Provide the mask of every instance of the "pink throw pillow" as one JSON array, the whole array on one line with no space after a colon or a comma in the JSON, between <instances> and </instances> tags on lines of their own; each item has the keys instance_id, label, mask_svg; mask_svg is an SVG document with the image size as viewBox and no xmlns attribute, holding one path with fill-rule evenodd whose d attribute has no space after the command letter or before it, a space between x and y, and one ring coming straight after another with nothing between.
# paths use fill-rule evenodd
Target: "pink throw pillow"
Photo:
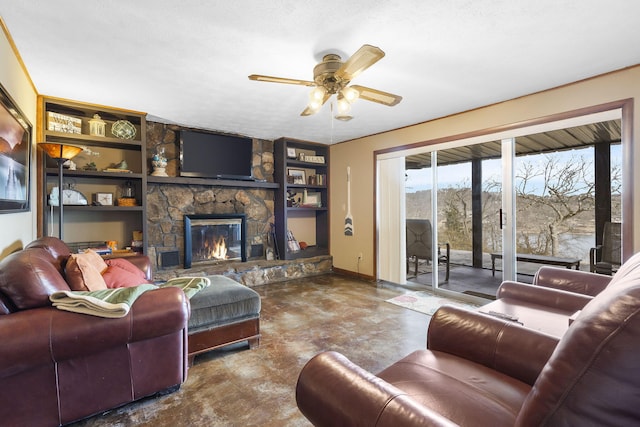
<instances>
[{"instance_id":1,"label":"pink throw pillow","mask_svg":"<svg viewBox=\"0 0 640 427\"><path fill-rule=\"evenodd\" d=\"M69 287L75 291L94 291L107 289L106 284L101 274L107 269L107 265L100 255L93 251L88 250L83 253L70 255L65 268L65 273Z\"/></svg>"},{"instance_id":2,"label":"pink throw pillow","mask_svg":"<svg viewBox=\"0 0 640 427\"><path fill-rule=\"evenodd\" d=\"M145 278L145 273L129 261L124 258L114 258L106 261L108 268L103 272L102 276L106 284L107 288L116 288L137 286L143 284L151 283Z\"/></svg>"}]
</instances>

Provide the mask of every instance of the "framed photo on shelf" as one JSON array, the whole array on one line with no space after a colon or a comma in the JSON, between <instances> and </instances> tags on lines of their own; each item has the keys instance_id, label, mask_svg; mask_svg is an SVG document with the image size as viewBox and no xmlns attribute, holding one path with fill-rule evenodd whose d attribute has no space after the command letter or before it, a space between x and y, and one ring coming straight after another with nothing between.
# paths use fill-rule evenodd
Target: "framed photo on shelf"
<instances>
[{"instance_id":1,"label":"framed photo on shelf","mask_svg":"<svg viewBox=\"0 0 640 427\"><path fill-rule=\"evenodd\" d=\"M306 175L305 170L301 169L299 169L289 168L287 171L287 175L293 179L293 184L299 184L303 185L306 184Z\"/></svg>"},{"instance_id":2,"label":"framed photo on shelf","mask_svg":"<svg viewBox=\"0 0 640 427\"><path fill-rule=\"evenodd\" d=\"M6 213L26 211L30 211L29 197L30 177L31 138L32 127L24 115L7 93L2 85L0 85L0 213Z\"/></svg>"},{"instance_id":3,"label":"framed photo on shelf","mask_svg":"<svg viewBox=\"0 0 640 427\"><path fill-rule=\"evenodd\" d=\"M314 207L322 207L321 197L321 193L319 192L308 192L304 203L305 206Z\"/></svg>"},{"instance_id":4,"label":"framed photo on shelf","mask_svg":"<svg viewBox=\"0 0 640 427\"><path fill-rule=\"evenodd\" d=\"M69 116L67 115L49 111L47 114L47 130L65 133L81 134L82 121L80 118Z\"/></svg>"},{"instance_id":5,"label":"framed photo on shelf","mask_svg":"<svg viewBox=\"0 0 640 427\"><path fill-rule=\"evenodd\" d=\"M326 163L325 162L325 160L324 156L318 156L312 155L314 156L308 155L306 155L304 160L307 162L322 164Z\"/></svg>"},{"instance_id":6,"label":"framed photo on shelf","mask_svg":"<svg viewBox=\"0 0 640 427\"><path fill-rule=\"evenodd\" d=\"M289 147L287 147L287 157L290 158L296 158L296 152L295 148Z\"/></svg>"},{"instance_id":7,"label":"framed photo on shelf","mask_svg":"<svg viewBox=\"0 0 640 427\"><path fill-rule=\"evenodd\" d=\"M93 203L97 205L104 206L113 206L114 202L113 193L103 192L98 192L93 194L94 198Z\"/></svg>"}]
</instances>

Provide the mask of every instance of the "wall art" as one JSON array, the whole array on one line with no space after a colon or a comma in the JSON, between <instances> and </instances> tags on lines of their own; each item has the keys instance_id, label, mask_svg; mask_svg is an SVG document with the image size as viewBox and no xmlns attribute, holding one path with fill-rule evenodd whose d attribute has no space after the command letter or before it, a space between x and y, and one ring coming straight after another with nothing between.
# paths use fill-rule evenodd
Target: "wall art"
<instances>
[{"instance_id":1,"label":"wall art","mask_svg":"<svg viewBox=\"0 0 640 427\"><path fill-rule=\"evenodd\" d=\"M31 141L32 126L1 84L0 86L0 213L10 213L30 210L30 175Z\"/></svg>"}]
</instances>

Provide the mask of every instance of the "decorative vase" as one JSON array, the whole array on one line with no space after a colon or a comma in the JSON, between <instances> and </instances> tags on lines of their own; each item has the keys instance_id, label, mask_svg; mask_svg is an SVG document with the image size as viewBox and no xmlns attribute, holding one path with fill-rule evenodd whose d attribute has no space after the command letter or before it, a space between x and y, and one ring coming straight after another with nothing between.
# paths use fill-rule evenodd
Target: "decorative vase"
<instances>
[{"instance_id":1,"label":"decorative vase","mask_svg":"<svg viewBox=\"0 0 640 427\"><path fill-rule=\"evenodd\" d=\"M168 176L168 175L165 170L167 165L167 161L165 160L153 160L152 163L154 169L151 175L154 176Z\"/></svg>"}]
</instances>

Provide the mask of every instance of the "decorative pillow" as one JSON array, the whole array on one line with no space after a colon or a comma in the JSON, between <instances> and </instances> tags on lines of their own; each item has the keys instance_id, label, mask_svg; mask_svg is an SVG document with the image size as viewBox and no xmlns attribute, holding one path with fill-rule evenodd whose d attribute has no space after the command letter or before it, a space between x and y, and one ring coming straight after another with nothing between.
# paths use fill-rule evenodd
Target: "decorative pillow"
<instances>
[{"instance_id":1,"label":"decorative pillow","mask_svg":"<svg viewBox=\"0 0 640 427\"><path fill-rule=\"evenodd\" d=\"M83 253L70 255L65 270L66 277L70 288L75 291L95 291L108 288L101 274L107 269L107 265L100 255L91 250L87 250Z\"/></svg>"},{"instance_id":2,"label":"decorative pillow","mask_svg":"<svg viewBox=\"0 0 640 427\"><path fill-rule=\"evenodd\" d=\"M114 258L106 261L108 268L103 272L102 276L106 284L107 288L116 288L137 286L143 284L149 284L145 276L145 273L142 271L132 263L124 258Z\"/></svg>"}]
</instances>

